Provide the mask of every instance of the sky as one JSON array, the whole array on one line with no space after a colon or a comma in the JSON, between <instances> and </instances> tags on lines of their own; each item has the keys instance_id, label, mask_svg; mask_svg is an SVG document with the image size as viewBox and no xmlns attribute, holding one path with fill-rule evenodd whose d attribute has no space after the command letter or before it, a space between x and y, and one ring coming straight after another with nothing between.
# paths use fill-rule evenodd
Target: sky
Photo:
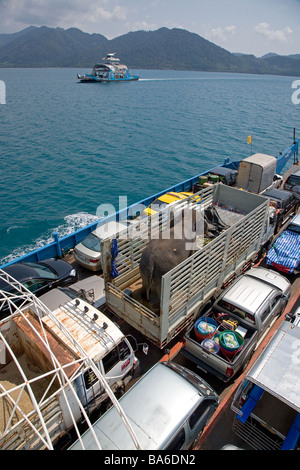
<instances>
[{"instance_id":1,"label":"sky","mask_svg":"<svg viewBox=\"0 0 300 470\"><path fill-rule=\"evenodd\" d=\"M144 30L153 31L163 27L184 29L197 34L231 52L253 54L258 57L271 52L283 55L300 54L300 0L87 0L0 0L0 33L13 33L32 25L37 26L60 27L65 29L76 27L87 33L100 33L108 39L112 39L132 31Z\"/></svg>"}]
</instances>

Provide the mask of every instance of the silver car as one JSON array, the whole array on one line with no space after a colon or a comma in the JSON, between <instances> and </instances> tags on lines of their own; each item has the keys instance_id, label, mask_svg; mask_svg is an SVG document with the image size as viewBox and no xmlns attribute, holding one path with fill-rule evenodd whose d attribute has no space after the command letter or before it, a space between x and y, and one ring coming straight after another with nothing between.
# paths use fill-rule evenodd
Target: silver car
<instances>
[{"instance_id":1,"label":"silver car","mask_svg":"<svg viewBox=\"0 0 300 470\"><path fill-rule=\"evenodd\" d=\"M79 264L88 269L92 271L98 271L102 269L101 256L101 240L114 236L118 233L124 230L129 226L130 222L121 223L112 221L98 227L79 243L74 249L74 255L75 259Z\"/></svg>"},{"instance_id":2,"label":"silver car","mask_svg":"<svg viewBox=\"0 0 300 470\"><path fill-rule=\"evenodd\" d=\"M191 448L194 442L212 416L219 403L219 398L216 392L201 378L186 368L172 362L159 362L138 381L129 390L119 401L122 408L127 417L142 450L155 450L159 449L172 450L183 450ZM136 448L131 437L114 405L99 419L93 425L93 430L103 450L132 450ZM89 450L98 449L92 431L88 430L81 438L82 442L78 440L71 446L69 450L80 450L83 444L85 449Z\"/></svg>"}]
</instances>

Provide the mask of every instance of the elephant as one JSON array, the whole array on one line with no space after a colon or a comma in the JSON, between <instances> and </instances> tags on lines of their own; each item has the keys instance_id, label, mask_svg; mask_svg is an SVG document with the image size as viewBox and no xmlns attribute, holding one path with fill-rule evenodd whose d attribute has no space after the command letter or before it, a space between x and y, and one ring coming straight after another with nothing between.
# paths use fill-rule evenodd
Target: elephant
<instances>
[{"instance_id":1,"label":"elephant","mask_svg":"<svg viewBox=\"0 0 300 470\"><path fill-rule=\"evenodd\" d=\"M178 214L172 220L170 229L168 233L168 239L164 238L163 232L158 239L152 239L147 245L143 251L140 261L139 267L142 280L142 295L148 302L150 299L150 289L154 285L159 301L161 290L161 280L163 275L189 257L196 249L195 245L197 230L199 231L201 213L191 209L185 209L178 219ZM200 213L200 217L196 216Z\"/></svg>"},{"instance_id":2,"label":"elephant","mask_svg":"<svg viewBox=\"0 0 300 470\"><path fill-rule=\"evenodd\" d=\"M139 266L142 282L142 288L141 292L142 296L149 302L151 288L155 290L160 302L162 276L193 254L197 248L195 244L197 235L201 233L209 238L213 238L219 235L220 231L228 227L219 219L215 209L211 205L203 212L190 209L184 209L183 214L179 219L174 216L172 220L168 239L164 239L162 234L160 238L151 240L144 249L142 253ZM177 237L180 233L180 238Z\"/></svg>"}]
</instances>

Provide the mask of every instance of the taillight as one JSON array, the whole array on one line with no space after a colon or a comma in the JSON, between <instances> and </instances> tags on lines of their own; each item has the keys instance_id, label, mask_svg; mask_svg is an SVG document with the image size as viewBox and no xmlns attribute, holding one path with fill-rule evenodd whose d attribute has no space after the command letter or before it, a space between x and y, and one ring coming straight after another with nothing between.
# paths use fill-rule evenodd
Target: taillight
<instances>
[{"instance_id":1,"label":"taillight","mask_svg":"<svg viewBox=\"0 0 300 470\"><path fill-rule=\"evenodd\" d=\"M231 367L227 367L226 371L226 375L228 378L232 377L234 372L232 368Z\"/></svg>"},{"instance_id":2,"label":"taillight","mask_svg":"<svg viewBox=\"0 0 300 470\"><path fill-rule=\"evenodd\" d=\"M240 399L239 403L240 407L242 407L246 401L247 399L247 395L243 394L240 396Z\"/></svg>"},{"instance_id":3,"label":"taillight","mask_svg":"<svg viewBox=\"0 0 300 470\"><path fill-rule=\"evenodd\" d=\"M96 259L90 259L91 264L92 263L96 263L100 261L100 258Z\"/></svg>"}]
</instances>

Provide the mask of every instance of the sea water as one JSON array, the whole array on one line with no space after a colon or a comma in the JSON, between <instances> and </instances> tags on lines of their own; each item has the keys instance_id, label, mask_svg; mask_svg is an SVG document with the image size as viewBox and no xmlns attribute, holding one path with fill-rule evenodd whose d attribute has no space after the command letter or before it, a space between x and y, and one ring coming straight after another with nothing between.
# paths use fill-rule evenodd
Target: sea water
<instances>
[{"instance_id":1,"label":"sea water","mask_svg":"<svg viewBox=\"0 0 300 470\"><path fill-rule=\"evenodd\" d=\"M81 84L76 79L78 73L90 72L85 69L50 69L0 69L0 80L5 86L5 98L0 105L1 206L0 229L0 265L52 241L52 233L56 231L63 236L98 219L102 204L110 204L118 210L120 196L131 204L223 162L228 157L232 160L239 160L257 152L265 153L276 156L292 143L294 126L300 132L300 106L292 102L293 83L298 77L288 77L200 72L132 70L141 77L137 82L101 84ZM247 137L252 134L252 144L247 144Z\"/></svg>"}]
</instances>

